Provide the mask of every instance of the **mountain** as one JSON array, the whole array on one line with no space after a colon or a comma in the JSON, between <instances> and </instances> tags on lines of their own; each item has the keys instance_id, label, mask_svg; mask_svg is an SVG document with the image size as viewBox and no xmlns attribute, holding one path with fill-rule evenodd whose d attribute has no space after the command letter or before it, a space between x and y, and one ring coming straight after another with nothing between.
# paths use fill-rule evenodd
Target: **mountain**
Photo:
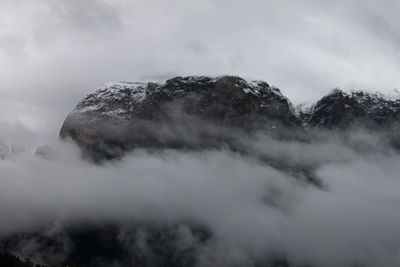
<instances>
[{"instance_id":1,"label":"mountain","mask_svg":"<svg viewBox=\"0 0 400 267\"><path fill-rule=\"evenodd\" d=\"M13 255L9 253L0 253L0 266L11 267L45 267L47 266L36 265L31 262L32 261L26 260L22 260L14 255Z\"/></svg>"},{"instance_id":2,"label":"mountain","mask_svg":"<svg viewBox=\"0 0 400 267\"><path fill-rule=\"evenodd\" d=\"M192 223L163 223L131 221L128 225L123 225L112 223L77 223L68 225L60 234L51 235L38 231L28 231L0 239L0 247L6 248L4 252L0 254L0 267L61 267L94 266L98 267L107 266L180 267L197 266L197 255L201 249L211 242L212 234L206 227ZM32 262L45 262L46 265L36 265ZM30 258L25 260L21 259L19 255ZM32 244L28 249L25 244ZM189 236L191 241L187 241Z\"/></svg>"},{"instance_id":3,"label":"mountain","mask_svg":"<svg viewBox=\"0 0 400 267\"><path fill-rule=\"evenodd\" d=\"M362 91L355 91L345 92L339 89L335 89L329 94L317 102L306 117L306 125L313 127L337 128L344 129L354 125L363 126L369 128L396 128L400 121L400 98L391 98L381 94L373 93L369 93Z\"/></svg>"},{"instance_id":4,"label":"mountain","mask_svg":"<svg viewBox=\"0 0 400 267\"><path fill-rule=\"evenodd\" d=\"M223 148L243 152L248 150L243 140L250 138L255 133L263 133L280 138L294 138L304 138L304 133L313 129L320 129L344 131L353 127L359 127L381 132L386 130L398 146L397 132L400 119L400 99L361 91L352 91L346 92L339 89L334 90L306 110L297 112L291 102L276 88L263 81L246 80L236 76L222 76L214 78L201 76L190 76L188 77L176 77L160 83L139 83L121 82L107 83L83 98L65 120L60 132L61 139L70 138L78 143L85 153L95 159L110 159L122 156L126 152L136 148L157 149L162 148L200 150L198 149Z\"/></svg>"},{"instance_id":5,"label":"mountain","mask_svg":"<svg viewBox=\"0 0 400 267\"><path fill-rule=\"evenodd\" d=\"M101 87L81 100L65 121L60 132L62 138L71 138L81 145L83 149L95 157L115 158L125 151L139 147L153 148L198 149L205 148L216 148L226 145L238 149L234 143L238 138L233 134L238 132L249 133L262 129L268 131L273 131L278 128L298 128L301 124L290 101L276 88L263 81L250 81L234 76L223 76L215 78L189 76L191 77L176 77L161 83L131 83L125 82L109 83Z\"/></svg>"},{"instance_id":6,"label":"mountain","mask_svg":"<svg viewBox=\"0 0 400 267\"><path fill-rule=\"evenodd\" d=\"M136 83L122 82L106 84L82 99L66 119L60 132L60 137L64 139L70 138L79 144L85 155L96 160L113 159L123 156L125 152L138 148L143 148L153 151L160 149L198 150L203 149L227 149L256 159L284 173L289 173L288 178L295 178L298 186L312 186L325 190L323 182L317 175L318 168L327 160L325 155L336 153L331 144L322 147L321 160L311 155L311 160L305 160L313 150L292 148L314 141L317 147L323 145L325 140L315 132L342 134L346 139L346 133L356 127L380 134L398 147L398 129L400 110L399 99L360 91L344 91L336 89L306 109L296 110L288 99L276 88L263 81L252 81L233 76L222 76L217 78L203 77L177 77L161 83ZM51 262L61 254L68 262L67 266L96 266L200 266L201 252L212 250L218 237L208 225L190 221L157 224L153 222L133 222L123 225L105 224L71 225L54 235L34 231L5 238L0 244L5 252L0 255L0 266L32 266L31 262L20 260L5 251L18 255L26 255L23 244L35 244L34 256L38 253L42 262ZM253 266L275 267L280 266L300 266L292 263L279 253L262 259L255 258ZM273 188L261 198L263 204L287 211L282 205L286 200L277 189ZM374 152L368 145L369 139L362 136L357 140L345 142L346 146L356 146L352 153L362 152L364 148ZM58 154L46 145L35 151L37 156L50 159L56 158ZM9 154L12 149L0 144L0 156ZM259 135L270 137L275 140L262 139L258 142ZM294 137L296 142L291 142Z\"/></svg>"}]
</instances>

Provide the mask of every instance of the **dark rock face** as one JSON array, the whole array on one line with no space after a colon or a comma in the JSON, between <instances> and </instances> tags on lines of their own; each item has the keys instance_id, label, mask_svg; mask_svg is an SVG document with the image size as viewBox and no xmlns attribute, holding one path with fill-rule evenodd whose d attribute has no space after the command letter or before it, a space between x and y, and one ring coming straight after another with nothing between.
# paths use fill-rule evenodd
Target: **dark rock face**
<instances>
[{"instance_id":1,"label":"dark rock face","mask_svg":"<svg viewBox=\"0 0 400 267\"><path fill-rule=\"evenodd\" d=\"M356 91L348 93L336 89L319 101L305 112L296 112L291 103L279 90L262 81L248 81L236 76L223 76L215 78L191 76L187 77L176 77L163 83L130 83L126 82L106 84L84 98L64 122L60 134L61 138L70 138L76 141L90 157L99 159L120 157L126 151L136 148L156 149L160 148L189 149L229 148L234 151L246 151L247 147L243 140L255 132L281 136L294 133L303 133L310 129L317 128L344 130L354 126L381 131L388 131L391 139L396 140L400 118L400 99L391 99L382 95Z\"/></svg>"},{"instance_id":2,"label":"dark rock face","mask_svg":"<svg viewBox=\"0 0 400 267\"><path fill-rule=\"evenodd\" d=\"M193 149L207 147L216 147L226 144L230 145L233 138L231 129L241 132L249 132L262 129L270 131L277 128L291 128L298 127L302 124L296 116L292 105L289 100L280 93L279 89L269 86L266 82L258 81L247 81L241 78L233 76L225 76L217 78L199 77L178 77L168 80L164 83L109 83L84 98L66 119L60 133L61 138L69 137L76 141L85 149L95 155L101 154L107 158L112 158L119 155L125 151L138 147L153 148L182 148Z\"/></svg>"},{"instance_id":3,"label":"dark rock face","mask_svg":"<svg viewBox=\"0 0 400 267\"><path fill-rule=\"evenodd\" d=\"M371 94L361 91L355 91L348 93L336 89L316 103L309 116L307 119L307 125L310 127L319 127L344 129L354 125L370 128L380 127L387 128L392 128L397 126L400 121L400 99L390 99L382 95L376 94Z\"/></svg>"},{"instance_id":4,"label":"dark rock face","mask_svg":"<svg viewBox=\"0 0 400 267\"><path fill-rule=\"evenodd\" d=\"M130 222L129 225L122 225L109 223L105 224L75 224L61 229L59 233L47 234L40 231L23 233L6 238L0 242L0 246L9 252L0 255L0 266L34 266L29 261L23 262L13 255L23 255L35 262L44 262L50 266L84 266L88 267L109 266L121 266L182 267L197 266L200 250L208 245L212 240L212 234L208 228L191 223L167 223L161 224L145 222Z\"/></svg>"}]
</instances>

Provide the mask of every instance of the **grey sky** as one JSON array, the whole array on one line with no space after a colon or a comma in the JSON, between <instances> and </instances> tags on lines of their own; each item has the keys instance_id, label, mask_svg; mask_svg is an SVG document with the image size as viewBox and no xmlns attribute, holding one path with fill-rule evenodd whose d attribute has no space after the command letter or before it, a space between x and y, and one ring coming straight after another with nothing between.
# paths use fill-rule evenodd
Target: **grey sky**
<instances>
[{"instance_id":1,"label":"grey sky","mask_svg":"<svg viewBox=\"0 0 400 267\"><path fill-rule=\"evenodd\" d=\"M314 101L336 86L359 84L367 89L387 92L400 87L400 1L346 0L331 1L325 0L281 1L261 0L147 0L139 1L117 0L0 0L0 141L26 146L27 151L0 162L0 213L9 215L0 222L0 232L7 232L59 220L118 218L122 220L127 216L193 217L211 226L222 240L217 248L222 257L244 251L244 259L261 257L266 251L276 249L288 252L288 257L297 262L310 262L326 266L353 266L353 262L368 263L372 266L399 266L399 163L399 158L371 136L355 135L355 141L379 147L370 153L363 154L331 138L310 144L284 143L268 140L253 144L273 155L291 160L311 161L330 190L322 191L299 183L273 168L224 152L215 152L192 154L168 151L158 158L139 151L117 164L110 164L105 167L94 166L80 160L75 147L56 143L58 131L66 115L84 95L105 82L163 79L176 75L211 75L232 74L264 80L280 88L293 102ZM33 149L45 142L58 147L62 158L47 162L33 155ZM280 210L264 205L260 198L277 191L285 209ZM248 219L255 223L248 228Z\"/></svg>"},{"instance_id":2,"label":"grey sky","mask_svg":"<svg viewBox=\"0 0 400 267\"><path fill-rule=\"evenodd\" d=\"M284 1L168 0L131 1L121 0L66 1L58 0L25 0L21 1L1 0L0 5L0 91L2 104L1 110L4 118L5 106L16 105L21 106L14 115L27 123L40 125L44 119L56 129L64 117L84 95L106 81L162 79L175 75L209 75L236 74L246 77L262 79L278 87L294 102L314 101L336 86L353 85L362 86L369 90L390 91L399 86L399 61L400 23L396 11L400 9L399 1L324 1L318 0Z\"/></svg>"},{"instance_id":3,"label":"grey sky","mask_svg":"<svg viewBox=\"0 0 400 267\"><path fill-rule=\"evenodd\" d=\"M336 86L353 85L362 86L370 90L389 91L399 86L400 32L399 19L395 11L400 10L399 1L374 1L370 0L324 1L318 0L287 1L254 0L242 1L212 0L156 0L140 1L112 0L74 1L51 0L25 0L21 1L1 0L0 5L0 90L2 101L23 103L25 109L37 109L38 113L53 114L45 121L52 121L54 128L79 99L102 83L112 80L125 81L165 78L175 75L208 75L236 74L246 77L262 79L278 87L295 103L315 100ZM31 117L34 113L20 110L19 117Z\"/></svg>"}]
</instances>

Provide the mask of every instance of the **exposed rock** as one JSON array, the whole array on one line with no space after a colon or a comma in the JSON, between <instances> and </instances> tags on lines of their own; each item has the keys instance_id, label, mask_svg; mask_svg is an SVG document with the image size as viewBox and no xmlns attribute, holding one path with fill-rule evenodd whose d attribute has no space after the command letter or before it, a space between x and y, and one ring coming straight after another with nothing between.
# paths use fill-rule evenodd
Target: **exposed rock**
<instances>
[{"instance_id":1,"label":"exposed rock","mask_svg":"<svg viewBox=\"0 0 400 267\"><path fill-rule=\"evenodd\" d=\"M344 129L355 125L370 128L387 128L391 129L399 127L400 117L400 99L387 97L381 94L373 94L361 91L357 91L345 92L339 89L336 89L316 103L313 109L311 109L306 120L306 126L313 127L335 128Z\"/></svg>"},{"instance_id":2,"label":"exposed rock","mask_svg":"<svg viewBox=\"0 0 400 267\"><path fill-rule=\"evenodd\" d=\"M262 81L250 81L234 76L223 76L215 78L189 76L191 77L177 77L162 83L109 83L101 87L81 100L65 121L60 132L61 138L70 138L77 142L84 151L93 158L99 159L120 157L126 151L136 148L156 149L160 148L191 149L228 148L235 151L246 151L247 147L243 140L250 137L253 132L260 132L286 138L293 134L297 139L305 136L296 134L315 128L334 129L343 130L355 126L385 133L395 146L400 147L398 137L400 118L400 99L358 91L345 92L337 88L314 105L295 109L291 103L279 90Z\"/></svg>"},{"instance_id":3,"label":"exposed rock","mask_svg":"<svg viewBox=\"0 0 400 267\"><path fill-rule=\"evenodd\" d=\"M153 148L193 148L216 147L224 145L230 146L237 138L232 136L232 128L237 132L249 132L262 129L269 131L276 131L276 129L300 127L301 122L295 115L294 108L288 99L282 95L279 89L269 86L266 82L258 81L248 81L235 76L224 76L216 78L202 77L177 77L162 83L108 83L84 98L67 118L62 127L60 134L62 138L72 138L93 155L110 158L120 155L125 151L138 147Z\"/></svg>"}]
</instances>

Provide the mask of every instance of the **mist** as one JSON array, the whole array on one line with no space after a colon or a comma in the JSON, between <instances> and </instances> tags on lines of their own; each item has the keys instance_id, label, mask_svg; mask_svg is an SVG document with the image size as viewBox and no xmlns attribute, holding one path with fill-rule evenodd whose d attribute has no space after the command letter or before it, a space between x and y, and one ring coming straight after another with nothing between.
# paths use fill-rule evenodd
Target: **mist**
<instances>
[{"instance_id":1,"label":"mist","mask_svg":"<svg viewBox=\"0 0 400 267\"><path fill-rule=\"evenodd\" d=\"M400 7L398 1L386 1L382 3L354 0L337 2L308 0L302 1L266 1L252 0L248 2L219 0L195 1L170 0L132 1L121 0L69 1L55 0L23 1L1 0L0 7L0 94L2 102L18 105L18 109L12 106L14 112L18 112L25 125L31 128L59 124L76 103L87 93L108 81L162 80L176 75L219 75L228 74L265 80L281 89L283 93L296 103L313 102L336 86L353 86L375 91L388 92L399 87L399 25L396 11ZM54 135L58 129L54 128L50 131ZM3 103L0 112L5 112Z\"/></svg>"},{"instance_id":2,"label":"mist","mask_svg":"<svg viewBox=\"0 0 400 267\"><path fill-rule=\"evenodd\" d=\"M138 223L154 225L178 225L180 242L195 247L197 266L253 266L274 258L282 257L294 266L395 266L399 265L400 215L398 205L400 198L397 191L400 182L398 177L400 156L380 141L382 136L361 130L353 130L343 139L333 132L318 132L312 142L293 141L281 141L260 133L257 138L247 142L248 147L257 147L259 153L311 167L324 186L319 187L255 158L226 150L190 151L164 150L157 153L137 149L119 161L113 161L98 165L82 160L80 150L73 143L57 141L51 144L58 153L53 157L44 158L34 154L34 147L28 147L18 153L10 152L4 160L0 160L1 187L0 192L0 235L4 238L22 233L38 232L49 238L60 238L65 246L60 254L53 253L53 260L62 258L74 245L64 230L85 223L100 225L110 223L117 225L119 239L127 248L138 242L138 235L130 236L128 229ZM31 257L39 261L55 247L50 246L38 248L35 239L26 238L19 242L15 251L18 255ZM211 238L201 244L186 227L197 224L210 232ZM359 148L367 147L369 152Z\"/></svg>"},{"instance_id":3,"label":"mist","mask_svg":"<svg viewBox=\"0 0 400 267\"><path fill-rule=\"evenodd\" d=\"M118 0L71 1L55 0L0 0L0 250L10 248L15 255L41 262L63 262L75 248L73 234L86 227L103 231L110 224L118 245L134 260L135 250L149 258L155 258L147 237L166 227L174 237L173 246L195 257L197 266L260 266L278 259L294 266L347 266L400 266L399 153L391 147L383 131L372 133L364 129L351 129L345 132L316 130L310 132L312 139L280 139L263 133L238 137L250 153L245 154L222 148L199 151L162 150L156 152L138 148L119 160L96 164L82 158L82 152L72 141L59 141L59 130L66 116L85 95L107 81L161 81L177 75L236 75L264 80L276 86L296 104L315 101L335 87L362 89L387 93L399 87L400 55L399 1L392 0L380 2L369 0L326 1L316 0L293 1L161 0L136 1ZM276 161L310 170L319 183L310 183L303 174L274 165ZM129 266L130 258L120 262L97 263L97 266Z\"/></svg>"}]
</instances>

